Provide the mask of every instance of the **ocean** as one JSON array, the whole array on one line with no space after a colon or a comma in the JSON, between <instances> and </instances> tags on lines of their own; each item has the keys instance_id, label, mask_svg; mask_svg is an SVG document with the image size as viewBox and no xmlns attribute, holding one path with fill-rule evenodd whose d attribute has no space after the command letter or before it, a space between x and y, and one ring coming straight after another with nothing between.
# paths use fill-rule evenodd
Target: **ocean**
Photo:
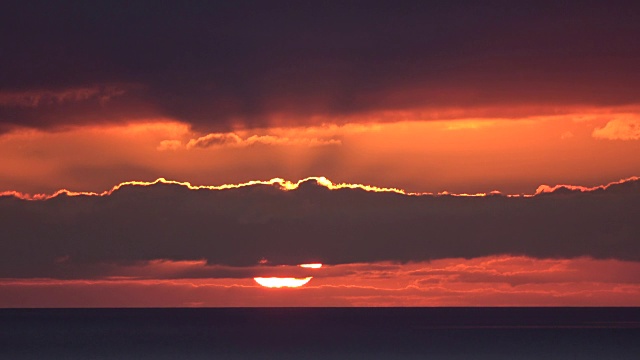
<instances>
[{"instance_id":1,"label":"ocean","mask_svg":"<svg viewBox=\"0 0 640 360\"><path fill-rule=\"evenodd\" d=\"M640 308L173 308L137 309L0 309L0 359L635 359L640 359Z\"/></svg>"}]
</instances>

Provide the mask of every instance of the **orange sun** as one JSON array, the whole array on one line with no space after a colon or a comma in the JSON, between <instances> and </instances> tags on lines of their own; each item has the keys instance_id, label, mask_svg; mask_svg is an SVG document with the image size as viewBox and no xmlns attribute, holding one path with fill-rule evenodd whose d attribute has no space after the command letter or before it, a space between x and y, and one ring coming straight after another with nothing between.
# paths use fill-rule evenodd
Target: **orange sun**
<instances>
[{"instance_id":1,"label":"orange sun","mask_svg":"<svg viewBox=\"0 0 640 360\"><path fill-rule=\"evenodd\" d=\"M266 278L262 277L255 277L254 280L262 286L270 288L279 288L288 287L293 288L302 286L309 282L313 277L299 278L290 278L270 277Z\"/></svg>"},{"instance_id":2,"label":"orange sun","mask_svg":"<svg viewBox=\"0 0 640 360\"><path fill-rule=\"evenodd\" d=\"M300 264L299 266L303 268L308 268L317 269L322 267L322 264L320 263L311 263L309 264Z\"/></svg>"},{"instance_id":3,"label":"orange sun","mask_svg":"<svg viewBox=\"0 0 640 360\"><path fill-rule=\"evenodd\" d=\"M260 285L264 287L273 288L281 288L286 287L293 288L300 287L308 283L312 278L311 276L303 278L285 277L255 277L254 280ZM298 265L300 267L310 269L318 269L322 267L322 263L310 263L306 264L302 264Z\"/></svg>"}]
</instances>

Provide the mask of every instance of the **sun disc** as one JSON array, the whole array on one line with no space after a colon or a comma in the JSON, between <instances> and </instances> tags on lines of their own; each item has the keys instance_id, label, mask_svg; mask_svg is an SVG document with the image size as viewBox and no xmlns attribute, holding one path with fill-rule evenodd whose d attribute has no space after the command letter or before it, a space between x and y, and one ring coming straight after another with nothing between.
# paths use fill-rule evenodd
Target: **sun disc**
<instances>
[{"instance_id":1,"label":"sun disc","mask_svg":"<svg viewBox=\"0 0 640 360\"><path fill-rule=\"evenodd\" d=\"M260 285L264 287L273 288L281 288L286 287L293 288L302 286L309 282L313 277L299 278L291 278L269 277L255 277L254 280Z\"/></svg>"},{"instance_id":2,"label":"sun disc","mask_svg":"<svg viewBox=\"0 0 640 360\"><path fill-rule=\"evenodd\" d=\"M323 265L320 263L310 263L308 264L300 264L299 266L303 268L308 268L317 269L322 267Z\"/></svg>"}]
</instances>

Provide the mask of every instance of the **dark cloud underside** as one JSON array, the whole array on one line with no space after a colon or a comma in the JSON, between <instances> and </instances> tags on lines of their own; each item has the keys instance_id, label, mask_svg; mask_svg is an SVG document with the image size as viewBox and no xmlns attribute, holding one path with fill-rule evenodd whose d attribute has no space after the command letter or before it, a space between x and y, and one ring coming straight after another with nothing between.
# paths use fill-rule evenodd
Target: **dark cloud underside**
<instances>
[{"instance_id":1,"label":"dark cloud underside","mask_svg":"<svg viewBox=\"0 0 640 360\"><path fill-rule=\"evenodd\" d=\"M467 258L500 254L514 254L542 258L568 258L584 256L640 261L640 222L636 221L640 210L640 181L631 181L600 190L583 193L561 190L528 198L510 198L499 196L472 198L445 196L411 196L355 190L329 190L310 181L293 191L283 191L271 186L260 185L228 190L192 190L178 185L126 186L107 196L60 196L44 201L28 201L6 196L0 198L0 226L2 230L0 258L0 277L83 277L76 269L104 264L133 264L152 259L185 260L205 259L211 264L238 266L254 266L262 259L268 259L271 264L295 264L316 261L333 264L384 261L417 261L455 257Z\"/></svg>"},{"instance_id":2,"label":"dark cloud underside","mask_svg":"<svg viewBox=\"0 0 640 360\"><path fill-rule=\"evenodd\" d=\"M155 115L176 118L208 130L223 130L239 124L258 127L276 121L277 115L294 119L280 121L308 122L311 114L336 118L379 110L436 109L451 107L471 109L507 105L619 105L639 103L640 72L636 71L640 56L637 40L640 29L638 2L515 2L511 1L388 2L216 2L161 3L149 1L107 2L52 2L14 1L0 5L0 41L3 55L0 59L0 129L21 126L48 128L64 125L128 120ZM64 102L47 102L31 108L15 98L44 91L60 92L87 87L116 88L118 96L82 98Z\"/></svg>"}]
</instances>

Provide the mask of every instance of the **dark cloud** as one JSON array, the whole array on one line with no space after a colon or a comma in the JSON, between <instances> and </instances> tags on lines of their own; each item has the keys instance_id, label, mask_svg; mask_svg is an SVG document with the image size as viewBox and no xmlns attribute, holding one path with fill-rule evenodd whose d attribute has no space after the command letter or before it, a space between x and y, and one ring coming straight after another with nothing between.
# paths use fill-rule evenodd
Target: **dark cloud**
<instances>
[{"instance_id":1,"label":"dark cloud","mask_svg":"<svg viewBox=\"0 0 640 360\"><path fill-rule=\"evenodd\" d=\"M261 126L271 123L308 122L323 116L337 122L346 116L381 110L464 108L481 115L488 108L510 105L562 106L567 105L620 105L638 102L640 77L637 67L640 57L637 42L640 26L637 1L530 2L495 1L401 2L354 1L327 3L242 1L163 3L148 1L106 2L71 2L4 1L0 8L0 41L3 55L0 59L0 130L18 126L49 128L64 125L128 120L150 116L164 116L183 120L202 130L227 131L234 125ZM97 87L117 91L107 102L99 96L44 102L28 107L6 100L46 93L52 100L71 90Z\"/></svg>"},{"instance_id":2,"label":"dark cloud","mask_svg":"<svg viewBox=\"0 0 640 360\"><path fill-rule=\"evenodd\" d=\"M59 196L46 200L23 200L10 196L0 197L0 277L82 277L84 267L88 274L102 264L133 266L155 259L180 260L206 260L209 264L233 266L255 266L263 259L268 259L271 265L316 262L332 264L389 261L404 262L456 257L468 258L500 254L524 255L537 258L568 258L584 256L640 261L640 222L636 221L640 210L640 181L634 180L587 192L559 190L526 198L511 198L499 195L485 197L417 196L372 192L356 189L330 190L311 181L304 182L297 190L284 191L275 186L257 185L225 190L191 190L184 186L159 183L151 186L124 186L107 196ZM184 268L185 273L214 273L225 269Z\"/></svg>"}]
</instances>

